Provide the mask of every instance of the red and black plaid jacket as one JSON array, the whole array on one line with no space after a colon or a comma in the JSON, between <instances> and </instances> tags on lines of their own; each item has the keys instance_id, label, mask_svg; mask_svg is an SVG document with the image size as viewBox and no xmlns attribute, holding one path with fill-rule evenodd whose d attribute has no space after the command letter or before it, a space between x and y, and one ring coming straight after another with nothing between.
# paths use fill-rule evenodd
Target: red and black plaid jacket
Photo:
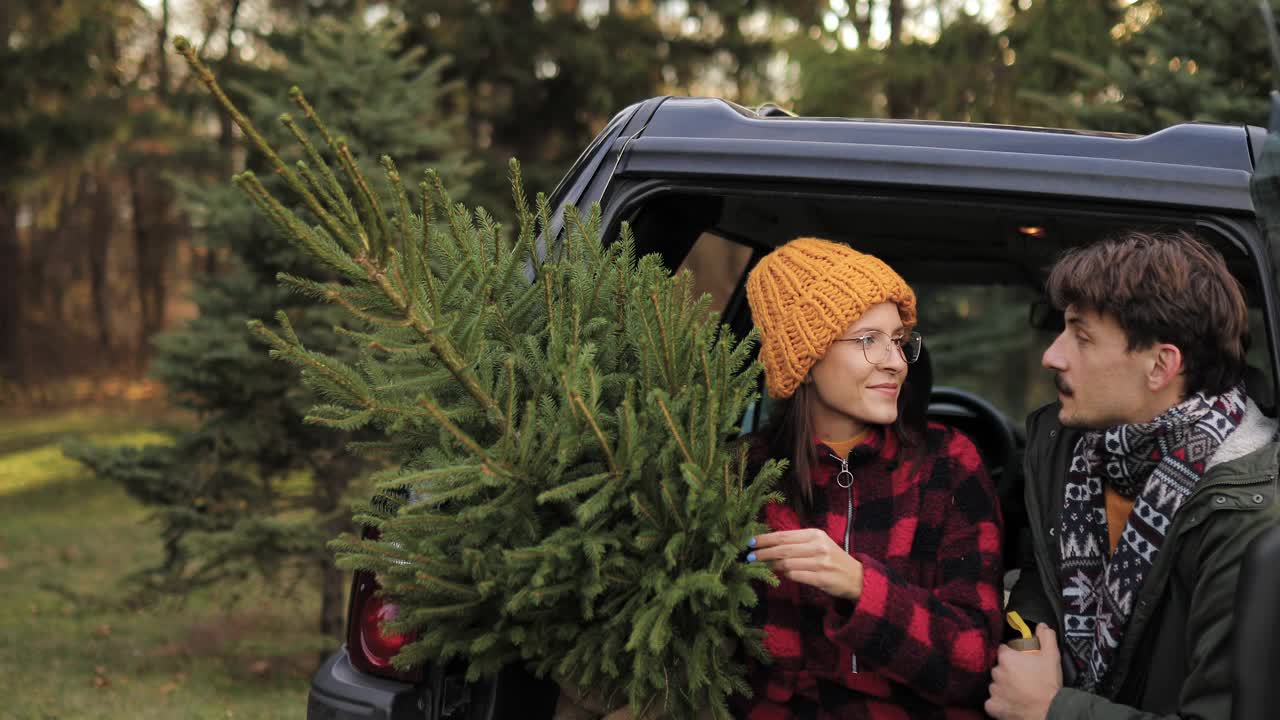
<instances>
[{"instance_id":1,"label":"red and black plaid jacket","mask_svg":"<svg viewBox=\"0 0 1280 720\"><path fill-rule=\"evenodd\" d=\"M981 718L1001 628L1001 519L994 489L973 442L953 429L930 423L919 456L904 461L893 433L878 431L850 454L849 465L855 479L849 490L834 482L841 465L828 448L819 444L819 464L814 471L814 502L803 518L788 505L774 504L766 508L766 523L776 531L821 526L843 547L850 492L854 508L849 551L864 567L863 593L856 603L841 600L815 588L784 580L777 588L763 587L756 620L765 628L765 647L774 656L772 665L749 664L753 698L740 700L735 714L748 720L788 720L795 718L947 719Z\"/></svg>"}]
</instances>

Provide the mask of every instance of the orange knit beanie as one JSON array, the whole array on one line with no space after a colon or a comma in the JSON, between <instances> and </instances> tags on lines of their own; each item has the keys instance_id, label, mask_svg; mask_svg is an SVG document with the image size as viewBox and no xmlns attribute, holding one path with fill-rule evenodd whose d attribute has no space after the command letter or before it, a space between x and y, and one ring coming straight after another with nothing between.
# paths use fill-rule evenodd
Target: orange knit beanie
<instances>
[{"instance_id":1,"label":"orange knit beanie","mask_svg":"<svg viewBox=\"0 0 1280 720\"><path fill-rule=\"evenodd\" d=\"M790 397L815 363L824 356L830 345L872 306L884 302L896 303L903 321L909 328L916 322L916 299L912 290L901 277L879 258L853 250L845 245L817 238L797 238L775 249L759 262L747 278L747 296L754 320L761 333L760 359L764 365L767 390L771 397L781 399Z\"/></svg>"}]
</instances>

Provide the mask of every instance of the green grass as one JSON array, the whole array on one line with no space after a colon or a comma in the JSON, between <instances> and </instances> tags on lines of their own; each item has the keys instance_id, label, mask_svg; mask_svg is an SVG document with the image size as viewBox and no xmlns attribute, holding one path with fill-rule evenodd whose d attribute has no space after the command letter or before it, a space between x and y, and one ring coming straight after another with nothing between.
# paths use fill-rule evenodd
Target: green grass
<instances>
[{"instance_id":1,"label":"green grass","mask_svg":"<svg viewBox=\"0 0 1280 720\"><path fill-rule=\"evenodd\" d=\"M59 447L64 436L74 435L116 445L163 441L144 421L73 413L55 417L0 422L0 699L0 718L60 719L135 718L302 718L308 678L315 661L314 636L307 633L317 609L311 596L284 598L279 591L252 584L222 587L178 601L160 601L142 609L131 609L121 602L130 589L123 579L160 558L158 531L145 510L116 486L99 481L62 456Z\"/></svg>"}]
</instances>

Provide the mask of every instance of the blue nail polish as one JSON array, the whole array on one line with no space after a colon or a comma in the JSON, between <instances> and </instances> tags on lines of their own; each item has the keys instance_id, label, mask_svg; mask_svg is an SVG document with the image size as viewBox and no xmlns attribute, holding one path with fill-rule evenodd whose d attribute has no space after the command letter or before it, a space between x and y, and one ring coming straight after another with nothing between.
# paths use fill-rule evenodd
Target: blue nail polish
<instances>
[{"instance_id":1,"label":"blue nail polish","mask_svg":"<svg viewBox=\"0 0 1280 720\"><path fill-rule=\"evenodd\" d=\"M756 554L754 552L747 554L746 561L749 562L754 562L756 559Z\"/></svg>"},{"instance_id":2,"label":"blue nail polish","mask_svg":"<svg viewBox=\"0 0 1280 720\"><path fill-rule=\"evenodd\" d=\"M747 543L749 547L755 547L757 543L757 541L755 537L753 537L749 539L748 543Z\"/></svg>"}]
</instances>

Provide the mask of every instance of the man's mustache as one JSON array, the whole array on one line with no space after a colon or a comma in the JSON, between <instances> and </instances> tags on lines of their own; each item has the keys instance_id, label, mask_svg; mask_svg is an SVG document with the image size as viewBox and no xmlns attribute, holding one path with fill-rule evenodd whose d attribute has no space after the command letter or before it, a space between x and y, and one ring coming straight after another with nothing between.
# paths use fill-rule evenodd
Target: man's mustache
<instances>
[{"instance_id":1,"label":"man's mustache","mask_svg":"<svg viewBox=\"0 0 1280 720\"><path fill-rule=\"evenodd\" d=\"M1065 396L1071 396L1074 392L1062 377L1060 374L1055 374L1054 379L1054 383L1059 393Z\"/></svg>"}]
</instances>

